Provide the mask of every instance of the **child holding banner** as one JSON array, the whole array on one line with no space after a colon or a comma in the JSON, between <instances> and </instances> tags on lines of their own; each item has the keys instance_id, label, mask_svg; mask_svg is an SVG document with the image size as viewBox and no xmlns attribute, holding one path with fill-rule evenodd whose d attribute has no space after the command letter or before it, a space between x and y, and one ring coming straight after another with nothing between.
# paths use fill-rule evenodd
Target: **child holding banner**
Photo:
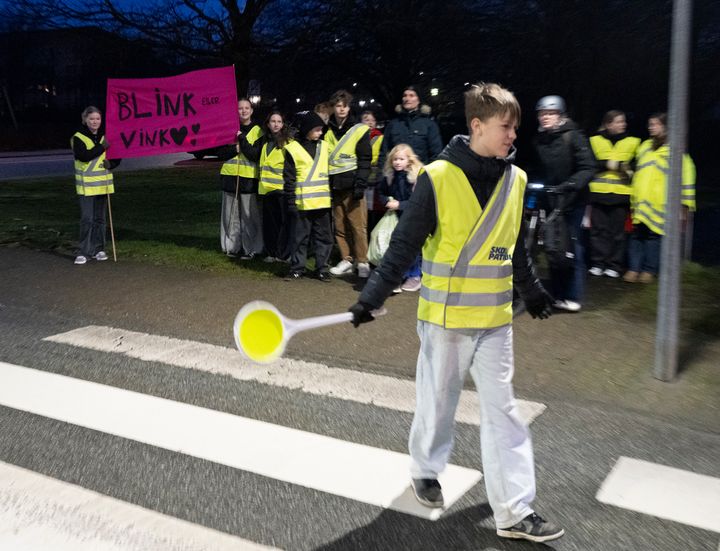
<instances>
[{"instance_id":1,"label":"child holding banner","mask_svg":"<svg viewBox=\"0 0 720 551\"><path fill-rule=\"evenodd\" d=\"M241 254L241 259L250 259L263 251L262 219L258 201L258 170L257 163L247 158L242 152L237 142L221 150L218 156L224 163L221 169L221 183L223 192L221 220L221 248L230 258ZM253 145L263 134L262 129L252 122L253 106L247 98L241 98L238 102L238 111L240 119L240 129L237 139L244 139Z\"/></svg>"},{"instance_id":2,"label":"child holding banner","mask_svg":"<svg viewBox=\"0 0 720 551\"><path fill-rule=\"evenodd\" d=\"M77 265L84 265L89 257L101 261L109 259L104 250L106 234L106 211L109 194L114 193L113 176L110 171L119 164L121 160L107 160L105 153L109 146L100 130L103 116L97 107L89 106L81 114L82 127L70 138L74 157L76 192L79 197L81 213L79 244L79 250L74 262Z\"/></svg>"},{"instance_id":3,"label":"child holding banner","mask_svg":"<svg viewBox=\"0 0 720 551\"><path fill-rule=\"evenodd\" d=\"M266 118L263 129L266 134L252 145L244 136L240 141L240 147L243 154L252 161L259 163L259 182L258 189L262 204L262 218L263 238L266 253L265 262L287 261L290 255L288 233L286 201L283 192L284 147L291 141L289 134L289 128L282 113L277 110L272 110Z\"/></svg>"},{"instance_id":4,"label":"child holding banner","mask_svg":"<svg viewBox=\"0 0 720 551\"><path fill-rule=\"evenodd\" d=\"M327 267L333 243L331 215L331 203L328 172L328 144L321 139L324 124L320 116L313 112L306 112L299 123L298 141L292 141L285 146L285 163L283 173L284 189L289 215L290 233L292 237L291 250L291 268L285 280L297 280L304 276L309 244L313 243L317 278L328 283L331 277Z\"/></svg>"}]
</instances>

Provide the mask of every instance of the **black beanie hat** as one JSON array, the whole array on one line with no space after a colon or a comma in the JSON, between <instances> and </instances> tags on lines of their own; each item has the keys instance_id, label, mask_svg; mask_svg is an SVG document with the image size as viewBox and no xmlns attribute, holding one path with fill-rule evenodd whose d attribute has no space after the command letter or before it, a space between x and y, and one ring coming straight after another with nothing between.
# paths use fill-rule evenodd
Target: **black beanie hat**
<instances>
[{"instance_id":1,"label":"black beanie hat","mask_svg":"<svg viewBox=\"0 0 720 551\"><path fill-rule=\"evenodd\" d=\"M299 126L299 138L304 139L311 130L317 127L324 127L325 125L324 121L318 114L313 111L309 111L301 118Z\"/></svg>"},{"instance_id":2,"label":"black beanie hat","mask_svg":"<svg viewBox=\"0 0 720 551\"><path fill-rule=\"evenodd\" d=\"M420 101L422 101L422 97L418 89L415 85L408 85L403 88L403 93L408 90L414 91L417 95Z\"/></svg>"}]
</instances>

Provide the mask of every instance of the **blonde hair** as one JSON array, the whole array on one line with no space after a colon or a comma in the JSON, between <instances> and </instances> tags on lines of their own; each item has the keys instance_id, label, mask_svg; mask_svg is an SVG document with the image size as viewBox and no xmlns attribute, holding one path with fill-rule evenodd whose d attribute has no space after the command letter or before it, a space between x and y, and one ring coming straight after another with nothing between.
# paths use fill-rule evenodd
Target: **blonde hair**
<instances>
[{"instance_id":1,"label":"blonde hair","mask_svg":"<svg viewBox=\"0 0 720 551\"><path fill-rule=\"evenodd\" d=\"M394 157L400 152L405 151L408 157L409 161L407 169L407 177L409 182L413 183L416 181L419 171L424 165L417 156L410 145L402 143L397 145L391 149L386 158L385 164L383 168L383 174L388 181L391 182L394 174L394 170L392 164Z\"/></svg>"},{"instance_id":2,"label":"blonde hair","mask_svg":"<svg viewBox=\"0 0 720 551\"><path fill-rule=\"evenodd\" d=\"M521 109L519 104L513 93L498 84L479 82L466 91L464 95L465 99L465 113L467 126L470 128L471 122L475 117L484 122L495 116L505 117L508 113L518 127L519 126L521 117Z\"/></svg>"}]
</instances>

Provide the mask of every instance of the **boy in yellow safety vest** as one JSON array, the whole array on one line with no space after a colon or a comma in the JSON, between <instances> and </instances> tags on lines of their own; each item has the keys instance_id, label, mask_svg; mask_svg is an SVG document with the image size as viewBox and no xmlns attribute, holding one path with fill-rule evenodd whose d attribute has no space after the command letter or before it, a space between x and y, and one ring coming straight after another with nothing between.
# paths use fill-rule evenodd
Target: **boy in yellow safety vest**
<instances>
[{"instance_id":1,"label":"boy in yellow safety vest","mask_svg":"<svg viewBox=\"0 0 720 551\"><path fill-rule=\"evenodd\" d=\"M500 537L541 542L560 538L565 531L534 513L535 484L532 445L527 424L520 414L511 383L514 368L512 320L513 284L518 290L531 316L543 319L551 314L552 299L537 278L524 245L523 208L526 173L511 163L521 108L512 93L496 84L477 84L465 93L465 110L470 136L456 136L435 161L423 168L381 265L373 274L352 308L354 326L373 320L372 314L400 283L404 273L422 249L422 286L419 300L417 329L421 341L416 380L416 410L409 437L412 485L417 501L428 507L443 507L444 501L438 476L445 468L452 449L455 412L466 375L469 370L478 389L481 412L482 461L488 498Z\"/></svg>"},{"instance_id":2,"label":"boy in yellow safety vest","mask_svg":"<svg viewBox=\"0 0 720 551\"><path fill-rule=\"evenodd\" d=\"M283 170L284 192L287 202L289 231L291 244L290 270L285 280L297 280L305 275L309 244L313 243L317 278L324 282L330 282L331 276L327 267L333 244L331 214L330 210L331 204L328 170L328 146L321 138L324 123L318 114L309 111L302 118L299 125L298 139L285 145L285 161Z\"/></svg>"}]
</instances>

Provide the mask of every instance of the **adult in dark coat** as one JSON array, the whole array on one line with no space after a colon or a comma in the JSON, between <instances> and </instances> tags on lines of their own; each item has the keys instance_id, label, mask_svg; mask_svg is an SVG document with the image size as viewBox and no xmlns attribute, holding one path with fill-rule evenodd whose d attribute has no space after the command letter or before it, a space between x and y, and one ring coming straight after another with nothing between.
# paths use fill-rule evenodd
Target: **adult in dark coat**
<instances>
[{"instance_id":1,"label":"adult in dark coat","mask_svg":"<svg viewBox=\"0 0 720 551\"><path fill-rule=\"evenodd\" d=\"M431 110L429 106L421 104L421 99L415 87L410 85L403 91L402 104L396 107L397 117L393 119L385 126L383 142L378 163L378 167L383 167L388 152L394 147L402 143L410 145L417 156L425 164L434 161L443 149L443 145L438 125L430 116Z\"/></svg>"},{"instance_id":2,"label":"adult in dark coat","mask_svg":"<svg viewBox=\"0 0 720 551\"><path fill-rule=\"evenodd\" d=\"M554 307L573 312L580 311L584 292L585 272L585 252L581 237L582 222L589 196L588 185L595 172L596 162L587 137L567 115L564 99L559 96L547 96L540 99L536 106L539 124L538 134L535 138L534 145L545 172L545 184L552 202L552 206L561 208L570 235L573 241L575 258L573 267L569 268L550 265L552 293L556 300Z\"/></svg>"}]
</instances>

